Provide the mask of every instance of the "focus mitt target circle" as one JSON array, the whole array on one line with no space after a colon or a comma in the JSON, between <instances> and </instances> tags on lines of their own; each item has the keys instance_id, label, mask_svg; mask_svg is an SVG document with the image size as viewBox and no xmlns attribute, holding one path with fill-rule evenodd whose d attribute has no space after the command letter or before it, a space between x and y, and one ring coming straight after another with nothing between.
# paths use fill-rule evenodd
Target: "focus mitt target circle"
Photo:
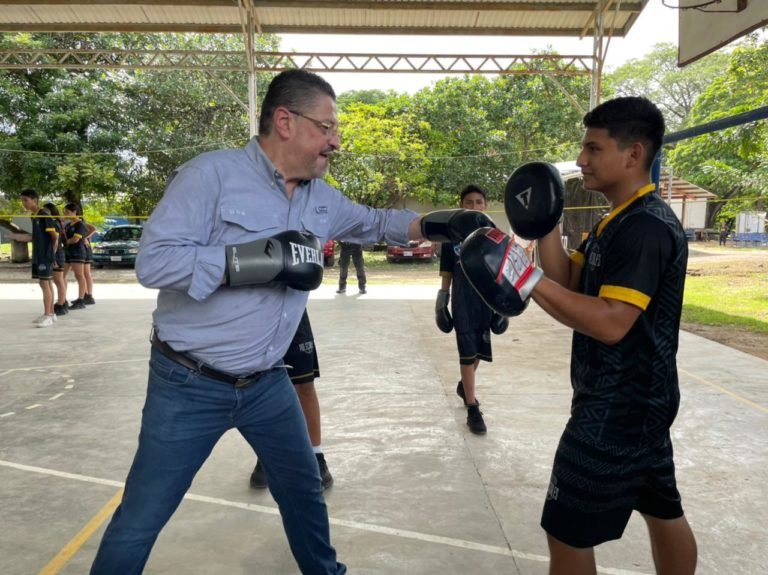
<instances>
[{"instance_id":1,"label":"focus mitt target circle","mask_svg":"<svg viewBox=\"0 0 768 575\"><path fill-rule=\"evenodd\" d=\"M564 206L564 186L559 171L551 164L544 162L531 162L521 166L514 171L506 184L504 200L505 211L513 231L518 236L527 240L539 239L555 228L561 218Z\"/></svg>"}]
</instances>

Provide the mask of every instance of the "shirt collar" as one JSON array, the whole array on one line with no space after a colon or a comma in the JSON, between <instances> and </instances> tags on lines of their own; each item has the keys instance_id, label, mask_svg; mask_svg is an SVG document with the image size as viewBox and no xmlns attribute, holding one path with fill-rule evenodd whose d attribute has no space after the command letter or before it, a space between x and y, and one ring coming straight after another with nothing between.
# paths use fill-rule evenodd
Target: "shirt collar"
<instances>
[{"instance_id":1,"label":"shirt collar","mask_svg":"<svg viewBox=\"0 0 768 575\"><path fill-rule=\"evenodd\" d=\"M599 236L608 224L611 221L620 213L636 200L643 196L653 192L656 190L656 183L649 183L639 189L626 201L612 210L599 224L598 226L596 235Z\"/></svg>"}]
</instances>

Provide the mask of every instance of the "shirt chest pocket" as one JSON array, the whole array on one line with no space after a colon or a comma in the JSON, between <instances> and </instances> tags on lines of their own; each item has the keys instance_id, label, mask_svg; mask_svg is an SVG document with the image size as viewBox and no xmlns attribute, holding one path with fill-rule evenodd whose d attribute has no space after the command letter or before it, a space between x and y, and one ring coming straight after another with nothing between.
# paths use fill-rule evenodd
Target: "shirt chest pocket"
<instances>
[{"instance_id":1,"label":"shirt chest pocket","mask_svg":"<svg viewBox=\"0 0 768 575\"><path fill-rule=\"evenodd\" d=\"M280 225L278 214L265 208L259 209L250 208L246 209L232 204L223 204L220 209L221 220L226 224L226 242L244 242L275 235L285 227Z\"/></svg>"},{"instance_id":2,"label":"shirt chest pocket","mask_svg":"<svg viewBox=\"0 0 768 575\"><path fill-rule=\"evenodd\" d=\"M330 238L329 237L330 222L327 213L305 213L301 219L301 225L303 230L312 234L323 242Z\"/></svg>"}]
</instances>

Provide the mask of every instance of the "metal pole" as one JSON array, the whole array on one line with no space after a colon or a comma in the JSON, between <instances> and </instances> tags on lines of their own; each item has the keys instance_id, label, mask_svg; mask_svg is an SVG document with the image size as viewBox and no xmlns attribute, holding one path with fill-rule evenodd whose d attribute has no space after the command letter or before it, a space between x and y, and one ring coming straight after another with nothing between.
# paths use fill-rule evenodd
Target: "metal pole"
<instances>
[{"instance_id":1,"label":"metal pole","mask_svg":"<svg viewBox=\"0 0 768 575\"><path fill-rule=\"evenodd\" d=\"M595 23L593 37L593 56L592 79L590 98L590 110L596 107L600 102L601 78L604 56L603 52L604 18L602 4L596 8Z\"/></svg>"}]
</instances>

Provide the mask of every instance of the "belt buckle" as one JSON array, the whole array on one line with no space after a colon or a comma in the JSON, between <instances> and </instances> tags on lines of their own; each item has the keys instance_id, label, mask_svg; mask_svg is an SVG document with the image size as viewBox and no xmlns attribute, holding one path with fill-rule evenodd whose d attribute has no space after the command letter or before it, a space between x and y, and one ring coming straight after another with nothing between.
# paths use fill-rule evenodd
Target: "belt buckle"
<instances>
[{"instance_id":1,"label":"belt buckle","mask_svg":"<svg viewBox=\"0 0 768 575\"><path fill-rule=\"evenodd\" d=\"M236 388L241 388L246 386L250 384L253 380L253 378L249 377L245 377L247 378L237 378L234 382L235 389Z\"/></svg>"}]
</instances>

